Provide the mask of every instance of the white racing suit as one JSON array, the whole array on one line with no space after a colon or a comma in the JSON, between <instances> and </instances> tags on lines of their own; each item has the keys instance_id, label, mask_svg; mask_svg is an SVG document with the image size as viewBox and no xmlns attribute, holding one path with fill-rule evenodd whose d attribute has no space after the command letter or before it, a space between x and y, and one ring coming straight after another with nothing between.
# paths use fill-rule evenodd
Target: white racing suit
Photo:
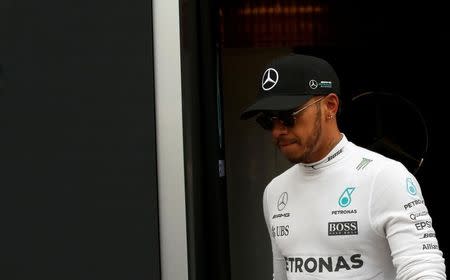
<instances>
[{"instance_id":1,"label":"white racing suit","mask_svg":"<svg viewBox=\"0 0 450 280\"><path fill-rule=\"evenodd\" d=\"M416 179L401 163L355 145L347 140L344 134L342 139L334 149L322 160L313 164L297 164L272 180L265 189L263 202L264 214L269 231L272 244L274 273L274 280L314 279L385 280L446 279L444 262L432 224L432 220L425 205L419 184Z\"/></svg>"}]
</instances>

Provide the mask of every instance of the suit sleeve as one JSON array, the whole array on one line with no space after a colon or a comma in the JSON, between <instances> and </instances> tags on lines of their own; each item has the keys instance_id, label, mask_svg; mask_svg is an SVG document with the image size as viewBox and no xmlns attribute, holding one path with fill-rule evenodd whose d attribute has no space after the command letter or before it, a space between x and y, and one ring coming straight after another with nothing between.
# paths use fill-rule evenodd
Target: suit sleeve
<instances>
[{"instance_id":1,"label":"suit sleeve","mask_svg":"<svg viewBox=\"0 0 450 280\"><path fill-rule=\"evenodd\" d=\"M397 273L397 280L438 279L446 279L444 260L432 224L432 220L425 203L418 181L402 164L395 162L385 166L374 179L372 186L372 198L370 204L370 218L372 226L377 234L387 239L391 250L391 254Z\"/></svg>"},{"instance_id":2,"label":"suit sleeve","mask_svg":"<svg viewBox=\"0 0 450 280\"><path fill-rule=\"evenodd\" d=\"M271 231L270 216L268 208L267 197L267 192L268 187L264 192L263 199L263 208L265 220L269 233L269 234L271 241L272 252L273 258L273 279L276 280L287 280L286 271L286 263L284 257L281 253L277 245L275 240L272 236Z\"/></svg>"}]
</instances>

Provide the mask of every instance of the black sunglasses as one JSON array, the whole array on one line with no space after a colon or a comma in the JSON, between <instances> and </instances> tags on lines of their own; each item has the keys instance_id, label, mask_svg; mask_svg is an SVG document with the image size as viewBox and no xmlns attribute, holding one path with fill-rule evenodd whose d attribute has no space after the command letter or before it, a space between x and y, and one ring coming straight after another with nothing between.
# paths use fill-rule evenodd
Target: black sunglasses
<instances>
[{"instance_id":1,"label":"black sunglasses","mask_svg":"<svg viewBox=\"0 0 450 280\"><path fill-rule=\"evenodd\" d=\"M274 122L279 121L286 127L290 128L294 126L296 122L296 115L298 114L312 105L322 100L326 96L322 96L322 97L299 109L295 111L290 111L268 112L264 112L256 118L257 123L265 130L272 130L274 126Z\"/></svg>"}]
</instances>

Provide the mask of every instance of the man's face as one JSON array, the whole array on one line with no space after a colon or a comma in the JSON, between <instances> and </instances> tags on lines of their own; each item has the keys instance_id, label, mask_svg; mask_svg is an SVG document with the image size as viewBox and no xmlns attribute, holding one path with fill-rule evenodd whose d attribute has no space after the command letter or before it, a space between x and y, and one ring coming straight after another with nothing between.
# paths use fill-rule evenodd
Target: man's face
<instances>
[{"instance_id":1,"label":"man's face","mask_svg":"<svg viewBox=\"0 0 450 280\"><path fill-rule=\"evenodd\" d=\"M320 146L320 142L322 133L322 110L321 108L322 102L311 103L318 99L316 96L305 103L304 108L310 104L312 105L307 108L295 116L295 124L291 127L286 127L282 122L275 120L273 129L272 130L272 135L274 143L291 163L311 163L320 160L320 158L316 158L317 151Z\"/></svg>"}]
</instances>

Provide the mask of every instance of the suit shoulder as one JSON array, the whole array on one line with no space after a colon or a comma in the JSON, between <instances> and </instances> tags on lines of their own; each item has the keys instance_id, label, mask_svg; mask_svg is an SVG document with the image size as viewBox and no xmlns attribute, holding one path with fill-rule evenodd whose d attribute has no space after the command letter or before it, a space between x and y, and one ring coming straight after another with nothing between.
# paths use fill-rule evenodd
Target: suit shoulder
<instances>
[{"instance_id":1,"label":"suit shoulder","mask_svg":"<svg viewBox=\"0 0 450 280\"><path fill-rule=\"evenodd\" d=\"M400 162L391 158L385 156L377 152L355 145L355 160L359 161L356 167L357 170L361 170L370 163L371 167L370 169L373 171L380 171L383 169L388 168L401 169L405 169L404 165Z\"/></svg>"}]
</instances>

